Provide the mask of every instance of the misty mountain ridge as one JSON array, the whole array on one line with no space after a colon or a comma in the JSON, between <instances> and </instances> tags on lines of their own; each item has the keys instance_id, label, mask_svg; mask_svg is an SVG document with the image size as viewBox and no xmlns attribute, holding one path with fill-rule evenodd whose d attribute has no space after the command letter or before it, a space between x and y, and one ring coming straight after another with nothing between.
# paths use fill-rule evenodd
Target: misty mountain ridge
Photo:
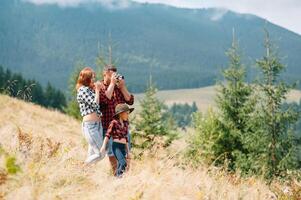
<instances>
[{"instance_id":1,"label":"misty mountain ridge","mask_svg":"<svg viewBox=\"0 0 301 200\"><path fill-rule=\"evenodd\" d=\"M262 56L264 52L263 46L264 32L265 27L269 30L271 37L279 47L280 55L288 67L283 77L288 80L293 81L299 80L301 58L299 55L301 51L301 36L256 16L249 14L239 14L222 8L197 9L177 8L160 4L134 3L124 4L115 6L114 2L109 6L97 3L87 3L74 6L66 6L51 4L38 5L18 0L1 0L0 5L0 64L15 71L20 72L27 77L36 79L45 85L48 81L61 89L66 90L70 74L73 70L76 63L80 62L95 68L95 60L101 45L107 46L110 33L113 43L113 58L118 59L117 65L121 73L125 75L130 90L137 92L144 91L150 73L160 89L195 88L214 84L219 76L221 69L227 65L227 58L224 52L231 46L233 29L240 44L243 56L243 60L246 64L250 80L257 76L255 72L254 61Z\"/></svg>"}]
</instances>

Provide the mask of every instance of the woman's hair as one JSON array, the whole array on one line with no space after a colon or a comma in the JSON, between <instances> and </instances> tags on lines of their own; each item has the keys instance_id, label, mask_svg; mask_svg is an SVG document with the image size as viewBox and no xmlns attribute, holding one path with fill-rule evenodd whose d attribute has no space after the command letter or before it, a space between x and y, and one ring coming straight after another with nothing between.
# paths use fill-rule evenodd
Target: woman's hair
<instances>
[{"instance_id":1,"label":"woman's hair","mask_svg":"<svg viewBox=\"0 0 301 200\"><path fill-rule=\"evenodd\" d=\"M77 91L81 86L86 86L92 89L94 89L94 83L92 81L93 76L95 76L95 73L92 68L88 67L85 67L79 74L79 75L76 86Z\"/></svg>"}]
</instances>

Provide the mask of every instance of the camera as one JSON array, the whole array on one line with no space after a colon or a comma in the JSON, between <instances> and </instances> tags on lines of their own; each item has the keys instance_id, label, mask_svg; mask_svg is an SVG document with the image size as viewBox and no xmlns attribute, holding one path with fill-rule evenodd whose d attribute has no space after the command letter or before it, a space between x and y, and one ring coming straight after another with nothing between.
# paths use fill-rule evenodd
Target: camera
<instances>
[{"instance_id":1,"label":"camera","mask_svg":"<svg viewBox=\"0 0 301 200\"><path fill-rule=\"evenodd\" d=\"M116 74L116 76L115 76L117 80L117 81L125 79L124 78L124 76L120 74Z\"/></svg>"}]
</instances>

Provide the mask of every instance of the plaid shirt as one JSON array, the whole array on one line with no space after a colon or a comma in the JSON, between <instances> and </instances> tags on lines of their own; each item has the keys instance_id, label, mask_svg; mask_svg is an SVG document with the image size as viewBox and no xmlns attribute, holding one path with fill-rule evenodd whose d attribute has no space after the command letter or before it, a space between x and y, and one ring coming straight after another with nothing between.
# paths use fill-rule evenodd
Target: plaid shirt
<instances>
[{"instance_id":1,"label":"plaid shirt","mask_svg":"<svg viewBox=\"0 0 301 200\"><path fill-rule=\"evenodd\" d=\"M111 121L105 136L106 136L109 140L111 136L114 139L126 139L126 142L128 142L128 136L127 138L128 131L128 127L129 123L127 121L123 121L124 126L122 127L121 121L114 119Z\"/></svg>"},{"instance_id":2,"label":"plaid shirt","mask_svg":"<svg viewBox=\"0 0 301 200\"><path fill-rule=\"evenodd\" d=\"M131 97L129 101L126 101L120 89L116 86L115 85L111 100L109 100L105 95L105 98L103 98L103 93L104 95L106 91L109 86L109 84L104 83L104 81L101 82L101 87L100 91L101 99L100 97L101 103L100 108L102 115L102 123L103 129L108 129L109 126L111 121L113 120L113 117L115 113L115 108L117 105L118 104L122 103L126 103L129 105L133 105L134 101L134 97L131 93Z\"/></svg>"}]
</instances>

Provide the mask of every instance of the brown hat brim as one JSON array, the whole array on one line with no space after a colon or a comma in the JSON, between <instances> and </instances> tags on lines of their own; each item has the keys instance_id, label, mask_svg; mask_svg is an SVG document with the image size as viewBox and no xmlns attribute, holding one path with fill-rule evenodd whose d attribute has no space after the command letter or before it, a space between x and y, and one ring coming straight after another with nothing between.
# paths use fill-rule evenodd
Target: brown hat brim
<instances>
[{"instance_id":1,"label":"brown hat brim","mask_svg":"<svg viewBox=\"0 0 301 200\"><path fill-rule=\"evenodd\" d=\"M126 110L122 110L114 114L113 117L115 117L121 113L129 111L131 114L134 110L134 108L130 108Z\"/></svg>"}]
</instances>

